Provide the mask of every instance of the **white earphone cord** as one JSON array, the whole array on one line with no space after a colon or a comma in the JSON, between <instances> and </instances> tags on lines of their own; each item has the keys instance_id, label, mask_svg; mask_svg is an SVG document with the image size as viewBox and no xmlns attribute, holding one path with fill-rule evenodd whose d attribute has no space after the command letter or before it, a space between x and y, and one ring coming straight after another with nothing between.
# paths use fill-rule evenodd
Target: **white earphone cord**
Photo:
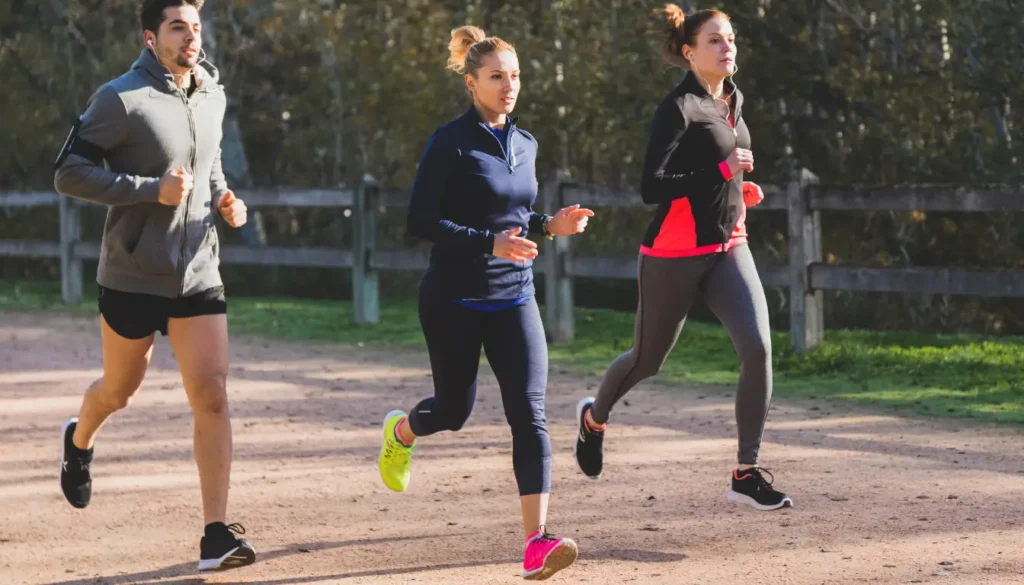
<instances>
[{"instance_id":1,"label":"white earphone cord","mask_svg":"<svg viewBox=\"0 0 1024 585\"><path fill-rule=\"evenodd\" d=\"M691 66L691 70L698 78L702 85L707 87L707 91L714 101L722 101L727 107L727 114L724 116L728 122L729 117L728 113L732 107L729 104L728 100L735 92L735 82L733 82L734 91L724 98L715 96L711 90L711 84L699 73L698 69L692 59L687 58ZM728 76L728 79L732 80L733 76L738 70L738 64L734 63L734 72Z\"/></svg>"},{"instance_id":2,"label":"white earphone cord","mask_svg":"<svg viewBox=\"0 0 1024 585\"><path fill-rule=\"evenodd\" d=\"M200 47L199 50L199 59L197 62L197 67L200 63L204 62L209 63L206 58L206 53L204 48ZM175 75L168 69L164 67L168 71L167 76L176 81L180 78L185 77L188 73L180 75ZM155 47L152 45L154 44L152 38L145 43L153 51L155 56ZM156 60L159 62L159 59Z\"/></svg>"}]
</instances>

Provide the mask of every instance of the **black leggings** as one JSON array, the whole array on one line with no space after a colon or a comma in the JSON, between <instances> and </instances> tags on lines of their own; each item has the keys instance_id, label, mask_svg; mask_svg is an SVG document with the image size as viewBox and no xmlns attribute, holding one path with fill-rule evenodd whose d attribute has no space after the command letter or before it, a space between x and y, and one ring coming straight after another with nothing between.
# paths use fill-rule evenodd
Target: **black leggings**
<instances>
[{"instance_id":1,"label":"black leggings","mask_svg":"<svg viewBox=\"0 0 1024 585\"><path fill-rule=\"evenodd\" d=\"M767 304L763 288L748 246L743 244L723 253L681 258L662 258L641 256L639 262L639 303L636 318L634 347L615 360L606 372L593 407L592 418L599 423L607 421L613 406L634 386L658 372L678 338L689 311L696 298L702 297L727 330L740 360L740 370L735 409L739 438L738 461L743 464L757 465L760 446L772 395L771 344Z\"/></svg>"},{"instance_id":2,"label":"black leggings","mask_svg":"<svg viewBox=\"0 0 1024 585\"><path fill-rule=\"evenodd\" d=\"M410 428L418 436L427 436L443 430L458 431L470 416L475 401L481 346L485 352L499 385L506 417L513 435L513 465L520 495L550 493L551 450L545 415L545 399L548 365L547 345L539 310L534 297L521 305L494 312L482 312L444 300L426 300L421 293L419 315L433 372L434 396L423 400L410 413Z\"/></svg>"}]
</instances>

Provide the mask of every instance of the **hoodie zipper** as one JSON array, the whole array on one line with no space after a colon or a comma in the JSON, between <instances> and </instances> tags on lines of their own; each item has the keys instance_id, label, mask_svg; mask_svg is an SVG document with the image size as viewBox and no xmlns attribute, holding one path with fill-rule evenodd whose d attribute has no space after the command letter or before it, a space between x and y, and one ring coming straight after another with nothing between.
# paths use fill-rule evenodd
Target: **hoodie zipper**
<instances>
[{"instance_id":1,"label":"hoodie zipper","mask_svg":"<svg viewBox=\"0 0 1024 585\"><path fill-rule=\"evenodd\" d=\"M185 285L185 279L187 268L185 261L187 244L188 224L190 213L191 201L195 188L195 175L197 143L196 129L195 122L186 91L184 88L179 88L179 95L181 98L187 114L191 136L190 168L189 171L193 178L193 186L186 197L186 205L184 218L183 237L180 252L181 258L179 264L180 281L179 296L184 295Z\"/></svg>"},{"instance_id":2,"label":"hoodie zipper","mask_svg":"<svg viewBox=\"0 0 1024 585\"><path fill-rule=\"evenodd\" d=\"M489 127L484 126L488 133L497 141L502 152L503 157L510 174L515 174L514 168L516 164L516 160L514 152L514 126L511 121L506 120L506 144L503 144Z\"/></svg>"}]
</instances>

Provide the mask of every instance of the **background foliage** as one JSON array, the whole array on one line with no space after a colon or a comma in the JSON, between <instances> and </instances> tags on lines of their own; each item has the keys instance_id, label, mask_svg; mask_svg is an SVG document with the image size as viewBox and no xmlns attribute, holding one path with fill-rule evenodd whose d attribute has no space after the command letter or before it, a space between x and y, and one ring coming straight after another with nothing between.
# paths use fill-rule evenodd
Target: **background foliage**
<instances>
[{"instance_id":1,"label":"background foliage","mask_svg":"<svg viewBox=\"0 0 1024 585\"><path fill-rule=\"evenodd\" d=\"M225 160L234 186L352 186L367 172L387 186L409 186L426 139L437 125L460 114L468 105L457 76L443 72L448 34L452 27L472 22L516 45L525 83L517 113L541 144L540 173L566 167L577 182L635 187L652 109L681 75L659 58L651 13L659 2L627 0L359 0L208 0L204 11L206 48L227 86L231 107L226 125ZM1021 182L1021 141L1013 139L1022 122L1016 103L1023 94L1024 23L1013 0L724 0L715 4L732 15L740 46L738 82L748 98L744 113L753 134L757 169L751 180L783 184L794 167L808 167L828 183L860 184ZM52 189L52 161L68 127L96 87L126 70L141 49L136 0L0 0L0 109L4 116L0 149L0 190ZM1024 267L1020 214L878 213L826 214L824 247L829 261L881 265ZM836 293L827 300L828 325L1024 333L1019 300ZM247 233L228 237L282 245L346 245L350 229L345 216L316 210L267 210ZM226 268L229 285L250 294L346 297L348 277L328 270ZM577 245L588 253L633 256L650 211L601 214ZM0 214L0 234L5 238L56 239L56 212L40 209ZM634 282L590 282L578 287L579 304L630 309L636 304ZM785 260L783 215L760 214L751 219L754 251L760 258ZM54 277L57 263L2 259L0 277ZM405 237L402 210L391 210L381 229L386 246L419 246ZM398 274L385 279L390 295L407 296L417 274ZM784 291L770 292L774 319L786 310ZM103 213L88 213L87 233L98 238ZM713 7L710 2L680 2L687 9Z\"/></svg>"}]
</instances>

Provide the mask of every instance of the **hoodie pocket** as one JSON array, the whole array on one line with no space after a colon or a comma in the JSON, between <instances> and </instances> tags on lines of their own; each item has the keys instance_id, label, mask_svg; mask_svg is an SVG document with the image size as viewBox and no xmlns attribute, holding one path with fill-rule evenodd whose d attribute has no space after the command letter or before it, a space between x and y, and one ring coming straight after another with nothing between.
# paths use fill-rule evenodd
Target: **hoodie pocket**
<instances>
[{"instance_id":1,"label":"hoodie pocket","mask_svg":"<svg viewBox=\"0 0 1024 585\"><path fill-rule=\"evenodd\" d=\"M132 254L137 247L142 234L146 215L140 212L135 206L112 207L107 217L103 239L103 262L107 269L119 272L133 272L138 269L132 259Z\"/></svg>"},{"instance_id":2,"label":"hoodie pocket","mask_svg":"<svg viewBox=\"0 0 1024 585\"><path fill-rule=\"evenodd\" d=\"M216 229L212 223L211 217L209 225L204 224L203 227L196 227L196 231L201 230L202 238L188 259L189 263L188 268L191 273L199 273L219 265L219 242Z\"/></svg>"},{"instance_id":3,"label":"hoodie pocket","mask_svg":"<svg viewBox=\"0 0 1024 585\"><path fill-rule=\"evenodd\" d=\"M174 217L173 213L151 213L146 215L144 224L137 244L131 252L131 259L138 270L144 273L158 275L176 274L180 259L180 247L177 243L180 236L180 230L174 228Z\"/></svg>"}]
</instances>

